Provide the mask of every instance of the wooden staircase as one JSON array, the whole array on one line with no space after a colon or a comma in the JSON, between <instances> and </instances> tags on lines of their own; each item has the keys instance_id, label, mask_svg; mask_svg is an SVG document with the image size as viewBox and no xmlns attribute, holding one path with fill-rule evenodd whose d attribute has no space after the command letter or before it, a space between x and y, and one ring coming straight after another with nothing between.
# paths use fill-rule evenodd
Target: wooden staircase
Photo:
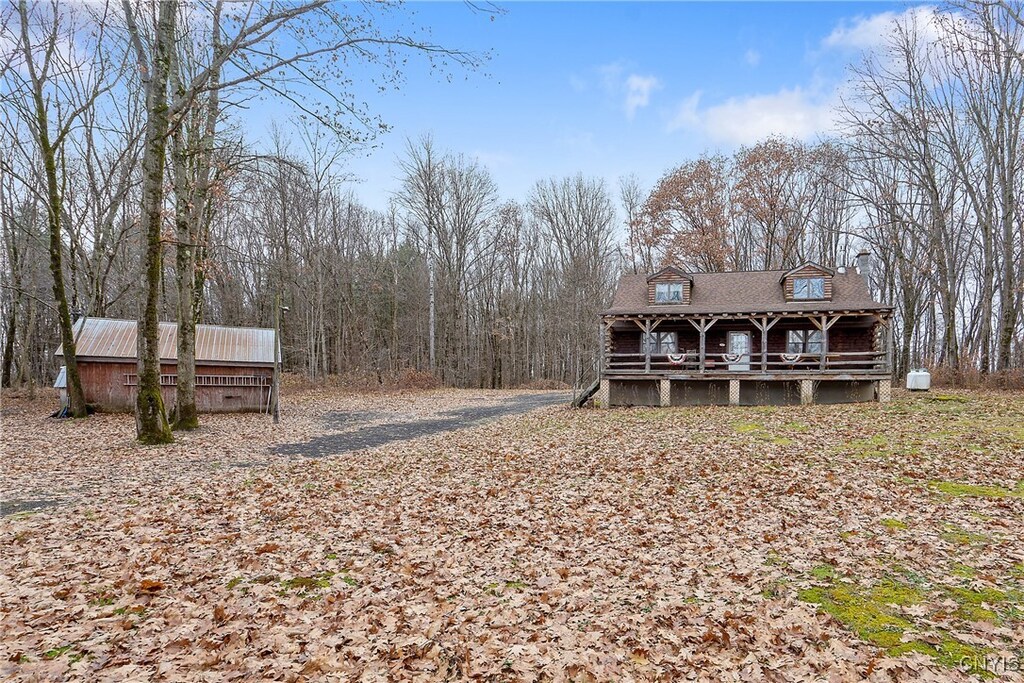
<instances>
[{"instance_id":1,"label":"wooden staircase","mask_svg":"<svg viewBox=\"0 0 1024 683\"><path fill-rule=\"evenodd\" d=\"M574 396L572 403L573 407L578 408L582 408L586 403L598 390L600 386L600 376L579 393Z\"/></svg>"}]
</instances>

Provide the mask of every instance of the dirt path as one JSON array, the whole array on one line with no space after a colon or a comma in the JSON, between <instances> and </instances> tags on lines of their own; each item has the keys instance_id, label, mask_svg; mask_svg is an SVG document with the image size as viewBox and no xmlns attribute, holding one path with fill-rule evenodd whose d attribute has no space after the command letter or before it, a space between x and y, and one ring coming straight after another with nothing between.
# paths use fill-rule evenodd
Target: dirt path
<instances>
[{"instance_id":1,"label":"dirt path","mask_svg":"<svg viewBox=\"0 0 1024 683\"><path fill-rule=\"evenodd\" d=\"M392 442L409 440L464 428L491 421L506 416L524 413L535 409L558 404L567 404L571 397L564 392L550 392L511 396L497 405L475 406L443 411L437 417L419 418L412 416L404 419L400 417L378 424L364 426L354 430L323 435L304 442L284 444L272 449L275 454L316 458L340 454L350 451L378 447ZM330 426L343 429L364 422L374 421L381 417L376 412L337 412L326 415L325 420Z\"/></svg>"}]
</instances>

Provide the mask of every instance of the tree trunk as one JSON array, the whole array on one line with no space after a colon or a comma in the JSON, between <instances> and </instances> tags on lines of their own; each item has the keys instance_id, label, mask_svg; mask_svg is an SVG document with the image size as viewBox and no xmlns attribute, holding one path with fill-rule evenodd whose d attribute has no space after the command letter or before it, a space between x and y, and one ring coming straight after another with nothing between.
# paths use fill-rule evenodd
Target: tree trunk
<instances>
[{"instance_id":1,"label":"tree trunk","mask_svg":"<svg viewBox=\"0 0 1024 683\"><path fill-rule=\"evenodd\" d=\"M7 327L5 335L5 341L2 360L2 372L0 372L0 387L7 388L11 387L11 379L14 351L14 344L16 329L17 308L15 302L12 306L11 313L7 321Z\"/></svg>"},{"instance_id":2,"label":"tree trunk","mask_svg":"<svg viewBox=\"0 0 1024 683\"><path fill-rule=\"evenodd\" d=\"M25 0L20 0L19 9L23 46L25 51L26 65L30 73L37 128L37 140L43 163L47 188L47 221L49 236L49 263L52 279L52 286L59 324L66 371L66 379L72 417L83 417L87 416L85 399L77 366L74 337L63 276L62 206L62 200L57 175L56 149L51 145L48 114L44 97L42 80L36 76L28 30L28 12Z\"/></svg>"},{"instance_id":3,"label":"tree trunk","mask_svg":"<svg viewBox=\"0 0 1024 683\"><path fill-rule=\"evenodd\" d=\"M136 407L137 436L140 442L148 444L168 443L173 440L166 415L160 387L160 370L158 302L160 292L162 257L161 231L164 196L164 171L169 123L167 89L177 10L177 0L164 0L161 4L152 58L152 68L147 85L147 115L146 140L142 164L142 233L145 237L142 258L144 281L144 305L138 328L138 391ZM131 15L131 8L125 7Z\"/></svg>"},{"instance_id":4,"label":"tree trunk","mask_svg":"<svg viewBox=\"0 0 1024 683\"><path fill-rule=\"evenodd\" d=\"M211 78L199 148L196 158L194 184L190 182L185 126L180 121L173 135L173 148L176 196L176 272L178 304L177 371L176 400L173 424L174 430L192 430L199 426L195 384L195 349L196 327L200 317L198 302L202 295L203 278L198 259L204 241L208 216L208 200L216 123L219 113L219 69L215 69ZM220 32L220 3L214 10L212 35L213 39L212 62L216 62L221 57ZM178 99L187 97L181 82L178 61L176 57L171 70L171 77Z\"/></svg>"}]
</instances>

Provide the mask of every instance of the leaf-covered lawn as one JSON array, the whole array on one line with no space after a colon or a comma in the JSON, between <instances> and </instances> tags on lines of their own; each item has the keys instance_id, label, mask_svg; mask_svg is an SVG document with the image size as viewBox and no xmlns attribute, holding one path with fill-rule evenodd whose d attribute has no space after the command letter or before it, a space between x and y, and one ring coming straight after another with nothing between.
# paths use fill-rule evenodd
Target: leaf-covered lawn
<instances>
[{"instance_id":1,"label":"leaf-covered lawn","mask_svg":"<svg viewBox=\"0 0 1024 683\"><path fill-rule=\"evenodd\" d=\"M2 490L45 477L24 472L46 466L53 481L79 476L76 458L91 464L82 471L124 487L40 512L0 519L0 675L25 680L44 678L357 680L482 678L490 680L936 680L1021 679L1011 668L1024 658L1024 398L1008 394L902 395L889 405L591 410L547 409L474 428L320 460L279 460L265 449L282 437L253 416L242 419L246 443L232 442L225 417L209 422L206 447L200 433L167 451L130 445L131 417L104 417L81 423L17 420L18 402L4 401ZM425 407L457 397L444 393L390 398L317 397L288 436L312 436L330 404L405 400ZM23 446L27 429L77 435L65 465ZM202 467L218 459L252 466ZM134 475L102 475L97 464Z\"/></svg>"}]
</instances>

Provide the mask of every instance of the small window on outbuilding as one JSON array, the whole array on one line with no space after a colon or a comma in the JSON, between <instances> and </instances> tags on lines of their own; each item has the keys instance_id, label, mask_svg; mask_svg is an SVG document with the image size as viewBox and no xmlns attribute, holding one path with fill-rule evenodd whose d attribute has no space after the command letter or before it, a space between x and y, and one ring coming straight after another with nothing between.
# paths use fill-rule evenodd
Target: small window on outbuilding
<instances>
[{"instance_id":1,"label":"small window on outbuilding","mask_svg":"<svg viewBox=\"0 0 1024 683\"><path fill-rule=\"evenodd\" d=\"M823 299L825 296L825 277L798 277L793 279L793 298L805 300Z\"/></svg>"},{"instance_id":2,"label":"small window on outbuilding","mask_svg":"<svg viewBox=\"0 0 1024 683\"><path fill-rule=\"evenodd\" d=\"M820 354L822 350L822 334L820 330L789 330L787 334L787 353L792 354Z\"/></svg>"},{"instance_id":3,"label":"small window on outbuilding","mask_svg":"<svg viewBox=\"0 0 1024 683\"><path fill-rule=\"evenodd\" d=\"M683 282L664 282L655 284L655 304L682 303L683 299Z\"/></svg>"}]
</instances>

